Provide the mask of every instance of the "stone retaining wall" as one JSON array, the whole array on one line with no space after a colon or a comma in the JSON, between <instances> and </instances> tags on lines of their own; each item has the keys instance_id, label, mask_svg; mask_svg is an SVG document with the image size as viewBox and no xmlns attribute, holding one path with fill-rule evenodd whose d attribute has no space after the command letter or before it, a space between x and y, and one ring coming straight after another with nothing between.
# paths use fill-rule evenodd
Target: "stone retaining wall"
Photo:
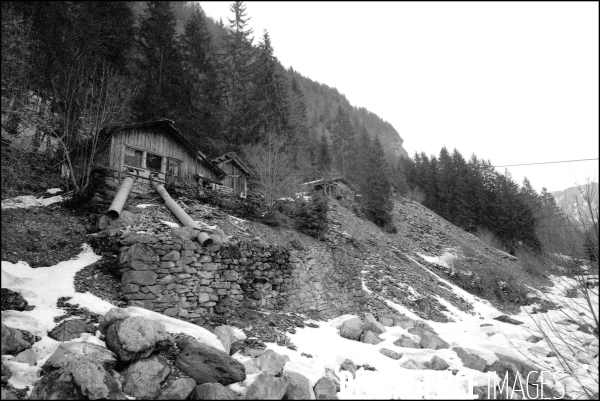
<instances>
[{"instance_id":1,"label":"stone retaining wall","mask_svg":"<svg viewBox=\"0 0 600 401\"><path fill-rule=\"evenodd\" d=\"M130 305L140 306L166 315L192 319L213 313L224 313L237 306L283 310L285 312L303 312L314 311L332 315L356 312L367 302L355 263L343 253L321 248L314 248L307 251L290 250L280 246L268 246L253 242L249 242L203 247L196 241L196 232L188 228L173 228L170 235L152 235L125 233L121 239L120 259L122 278L122 289Z\"/></svg>"}]
</instances>

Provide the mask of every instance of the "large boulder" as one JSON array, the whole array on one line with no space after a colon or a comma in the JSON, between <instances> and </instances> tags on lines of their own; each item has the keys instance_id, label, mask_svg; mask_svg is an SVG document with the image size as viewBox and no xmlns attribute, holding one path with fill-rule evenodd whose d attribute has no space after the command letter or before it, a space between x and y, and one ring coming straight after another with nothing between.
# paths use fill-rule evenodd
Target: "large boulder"
<instances>
[{"instance_id":1,"label":"large boulder","mask_svg":"<svg viewBox=\"0 0 600 401\"><path fill-rule=\"evenodd\" d=\"M235 392L219 383L204 383L196 387L191 397L192 400L234 400L238 399L238 398Z\"/></svg>"},{"instance_id":2,"label":"large boulder","mask_svg":"<svg viewBox=\"0 0 600 401\"><path fill-rule=\"evenodd\" d=\"M255 338L248 338L244 340L239 340L232 343L229 353L231 356L237 352L241 352L241 354L255 358L258 357L266 352L266 346L262 340Z\"/></svg>"},{"instance_id":3,"label":"large boulder","mask_svg":"<svg viewBox=\"0 0 600 401\"><path fill-rule=\"evenodd\" d=\"M325 368L325 377L329 378L335 383L336 387L336 392L339 392L341 388L340 385L340 380L338 376L335 372L335 371L329 368Z\"/></svg>"},{"instance_id":4,"label":"large boulder","mask_svg":"<svg viewBox=\"0 0 600 401\"><path fill-rule=\"evenodd\" d=\"M287 384L287 387L284 396L286 400L305 400L309 399L311 400L316 399L314 391L309 379L303 375L297 372L293 371L284 371L283 376Z\"/></svg>"},{"instance_id":5,"label":"large boulder","mask_svg":"<svg viewBox=\"0 0 600 401\"><path fill-rule=\"evenodd\" d=\"M360 336L360 342L376 345L382 342L383 340L378 337L375 333L369 330L365 330Z\"/></svg>"},{"instance_id":6,"label":"large boulder","mask_svg":"<svg viewBox=\"0 0 600 401\"><path fill-rule=\"evenodd\" d=\"M405 361L400 365L402 368L413 370L422 370L427 369L427 366L426 366L419 362L417 362L411 359L409 359Z\"/></svg>"},{"instance_id":7,"label":"large boulder","mask_svg":"<svg viewBox=\"0 0 600 401\"><path fill-rule=\"evenodd\" d=\"M155 356L151 356L153 357L137 360L126 368L123 374L123 390L125 394L138 398L145 399L154 399L161 393L161 385L166 379L170 372L169 366L162 360Z\"/></svg>"},{"instance_id":8,"label":"large boulder","mask_svg":"<svg viewBox=\"0 0 600 401\"><path fill-rule=\"evenodd\" d=\"M8 354L11 355L15 355L31 347L34 342L39 339L27 331L9 327L2 324L1 327L1 354L4 355Z\"/></svg>"},{"instance_id":9,"label":"large boulder","mask_svg":"<svg viewBox=\"0 0 600 401\"><path fill-rule=\"evenodd\" d=\"M158 258L151 247L145 244L137 243L129 247L126 251L121 253L120 258L120 262L124 267L136 270L147 270L149 266L158 262Z\"/></svg>"},{"instance_id":10,"label":"large boulder","mask_svg":"<svg viewBox=\"0 0 600 401\"><path fill-rule=\"evenodd\" d=\"M437 336L432 334L430 335L425 334L421 336L419 344L422 348L429 349L435 349L433 350L442 349L449 349L449 343L448 343Z\"/></svg>"},{"instance_id":11,"label":"large boulder","mask_svg":"<svg viewBox=\"0 0 600 401\"><path fill-rule=\"evenodd\" d=\"M197 384L212 383L220 383L226 386L230 384L242 381L246 378L245 369L241 363L231 357L226 353L201 343L192 339L187 339L184 343L178 342L178 347L183 350L177 358L175 363L178 368L195 380Z\"/></svg>"},{"instance_id":12,"label":"large boulder","mask_svg":"<svg viewBox=\"0 0 600 401\"><path fill-rule=\"evenodd\" d=\"M383 314L378 316L378 321L384 326L388 327L397 326L406 329L411 328L415 326L414 321L410 318L406 316L402 316L393 314Z\"/></svg>"},{"instance_id":13,"label":"large boulder","mask_svg":"<svg viewBox=\"0 0 600 401\"><path fill-rule=\"evenodd\" d=\"M517 379L517 376L519 376L519 372L517 368L514 364L510 362L500 361L496 361L491 365L485 366L484 372L496 372L502 381L508 374L508 384L514 384Z\"/></svg>"},{"instance_id":14,"label":"large boulder","mask_svg":"<svg viewBox=\"0 0 600 401\"><path fill-rule=\"evenodd\" d=\"M372 332L377 335L386 332L385 328L381 323L376 320L374 316L370 313L366 313L365 316L365 321L363 325L363 330L368 330Z\"/></svg>"},{"instance_id":15,"label":"large boulder","mask_svg":"<svg viewBox=\"0 0 600 401\"><path fill-rule=\"evenodd\" d=\"M264 399L279 400L283 398L286 392L287 384L284 379L267 373L260 373L255 380L247 389L245 399Z\"/></svg>"},{"instance_id":16,"label":"large boulder","mask_svg":"<svg viewBox=\"0 0 600 401\"><path fill-rule=\"evenodd\" d=\"M527 378L529 374L529 383L536 383L539 378L541 369L514 357L498 353L495 353L499 361L511 363L514 365L524 378Z\"/></svg>"},{"instance_id":17,"label":"large boulder","mask_svg":"<svg viewBox=\"0 0 600 401\"><path fill-rule=\"evenodd\" d=\"M33 348L29 348L29 349L23 351L16 355L12 360L14 362L28 363L31 367L36 365L36 354Z\"/></svg>"},{"instance_id":18,"label":"large boulder","mask_svg":"<svg viewBox=\"0 0 600 401\"><path fill-rule=\"evenodd\" d=\"M13 310L22 311L28 308L28 302L24 299L20 293L10 290L6 288L1 288L0 307L2 311L9 310Z\"/></svg>"},{"instance_id":19,"label":"large boulder","mask_svg":"<svg viewBox=\"0 0 600 401\"><path fill-rule=\"evenodd\" d=\"M465 367L483 372L487 363L487 361L479 356L471 353L469 353L460 347L455 347L451 350L455 351Z\"/></svg>"},{"instance_id":20,"label":"large boulder","mask_svg":"<svg viewBox=\"0 0 600 401\"><path fill-rule=\"evenodd\" d=\"M338 400L337 393L337 389L335 381L329 377L326 376L321 378L313 388L314 393L317 400Z\"/></svg>"},{"instance_id":21,"label":"large boulder","mask_svg":"<svg viewBox=\"0 0 600 401\"><path fill-rule=\"evenodd\" d=\"M434 334L433 331L428 330L422 327L418 327L416 326L414 327L408 328L407 332L408 331L411 334L417 335L420 337L422 337L424 335L432 335Z\"/></svg>"},{"instance_id":22,"label":"large boulder","mask_svg":"<svg viewBox=\"0 0 600 401\"><path fill-rule=\"evenodd\" d=\"M11 378L12 374L11 370L6 366L5 366L3 362L1 362L1 382L2 384L6 384L10 378Z\"/></svg>"},{"instance_id":23,"label":"large boulder","mask_svg":"<svg viewBox=\"0 0 600 401\"><path fill-rule=\"evenodd\" d=\"M213 333L217 336L218 340L222 343L226 353L230 353L231 344L237 340L236 338L234 329L231 326L223 325L214 328Z\"/></svg>"},{"instance_id":24,"label":"large boulder","mask_svg":"<svg viewBox=\"0 0 600 401\"><path fill-rule=\"evenodd\" d=\"M405 336L403 336L397 340L393 342L393 345L400 347L420 349L421 347L418 342L415 341Z\"/></svg>"},{"instance_id":25,"label":"large boulder","mask_svg":"<svg viewBox=\"0 0 600 401\"><path fill-rule=\"evenodd\" d=\"M400 327L404 329L408 329L414 327L415 327L415 321L410 318L406 316L397 316L399 317L394 318L394 325Z\"/></svg>"},{"instance_id":26,"label":"large boulder","mask_svg":"<svg viewBox=\"0 0 600 401\"><path fill-rule=\"evenodd\" d=\"M244 365L246 375L261 373L261 371L258 367L256 360L256 358L252 358L248 360L247 360L241 363Z\"/></svg>"},{"instance_id":27,"label":"large boulder","mask_svg":"<svg viewBox=\"0 0 600 401\"><path fill-rule=\"evenodd\" d=\"M80 319L72 319L70 320L66 320L62 322L51 331L48 334L49 337L58 341L62 342L69 341L76 338L80 337L84 333L90 333L95 334L97 329L93 326L88 324L84 321Z\"/></svg>"},{"instance_id":28,"label":"large boulder","mask_svg":"<svg viewBox=\"0 0 600 401\"><path fill-rule=\"evenodd\" d=\"M392 359L397 360L401 358L403 354L389 349L383 348L382 348L378 351L382 354Z\"/></svg>"},{"instance_id":29,"label":"large boulder","mask_svg":"<svg viewBox=\"0 0 600 401\"><path fill-rule=\"evenodd\" d=\"M124 320L132 316L128 311L120 308L113 308L99 319L99 326L98 328L102 334L106 335L109 327L113 324L119 321Z\"/></svg>"},{"instance_id":30,"label":"large boulder","mask_svg":"<svg viewBox=\"0 0 600 401\"><path fill-rule=\"evenodd\" d=\"M363 330L363 322L358 318L354 318L344 321L340 327L340 336L352 340L359 340L361 334Z\"/></svg>"},{"instance_id":31,"label":"large boulder","mask_svg":"<svg viewBox=\"0 0 600 401\"><path fill-rule=\"evenodd\" d=\"M35 385L31 394L30 399L64 400L76 400L87 399L91 400L102 399L108 399L121 400L125 398L116 379L108 372L104 368L100 363L85 359L80 361L71 359L61 368L44 375Z\"/></svg>"},{"instance_id":32,"label":"large boulder","mask_svg":"<svg viewBox=\"0 0 600 401\"><path fill-rule=\"evenodd\" d=\"M425 363L424 366L429 369L439 371L446 370L449 366L445 360L437 356L433 356L431 360Z\"/></svg>"},{"instance_id":33,"label":"large boulder","mask_svg":"<svg viewBox=\"0 0 600 401\"><path fill-rule=\"evenodd\" d=\"M157 343L171 340L170 336L166 331L165 327L162 323L141 317L135 316L119 321L109 326L106 343L108 348L117 354L120 359L125 362L148 357L155 349Z\"/></svg>"},{"instance_id":34,"label":"large boulder","mask_svg":"<svg viewBox=\"0 0 600 401\"><path fill-rule=\"evenodd\" d=\"M48 372L62 368L71 360L85 360L94 361L101 364L107 370L114 369L117 359L117 355L105 348L92 343L82 342L67 342L59 345L55 352L50 356L42 367L43 372Z\"/></svg>"},{"instance_id":35,"label":"large boulder","mask_svg":"<svg viewBox=\"0 0 600 401\"><path fill-rule=\"evenodd\" d=\"M387 314L379 314L377 317L378 322L382 324L383 326L390 327L394 326L394 320L393 316L395 315Z\"/></svg>"},{"instance_id":36,"label":"large boulder","mask_svg":"<svg viewBox=\"0 0 600 401\"><path fill-rule=\"evenodd\" d=\"M267 373L276 374L281 373L285 364L291 360L287 355L281 355L269 349L264 354L260 356L255 359L257 367L263 372Z\"/></svg>"},{"instance_id":37,"label":"large boulder","mask_svg":"<svg viewBox=\"0 0 600 401\"><path fill-rule=\"evenodd\" d=\"M194 380L190 378L180 378L169 384L169 385L162 389L160 393L156 399L161 400L183 400L187 399L190 395L196 388L196 384Z\"/></svg>"}]
</instances>

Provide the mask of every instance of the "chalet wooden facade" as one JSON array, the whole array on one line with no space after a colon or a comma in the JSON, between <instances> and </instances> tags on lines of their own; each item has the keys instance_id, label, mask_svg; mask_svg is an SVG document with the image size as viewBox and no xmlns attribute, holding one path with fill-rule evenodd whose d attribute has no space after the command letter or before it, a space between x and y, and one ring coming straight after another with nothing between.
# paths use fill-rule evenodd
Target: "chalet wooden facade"
<instances>
[{"instance_id":1,"label":"chalet wooden facade","mask_svg":"<svg viewBox=\"0 0 600 401\"><path fill-rule=\"evenodd\" d=\"M348 180L344 177L336 177L328 179L321 179L301 184L309 190L317 191L336 198L341 197L351 201L353 201L358 189Z\"/></svg>"},{"instance_id":2,"label":"chalet wooden facade","mask_svg":"<svg viewBox=\"0 0 600 401\"><path fill-rule=\"evenodd\" d=\"M230 152L222 156L211 160L211 161L224 171L226 175L223 179L223 185L232 188L235 195L245 198L247 194L247 183L248 179L252 174L248 166L244 164L235 152Z\"/></svg>"},{"instance_id":3,"label":"chalet wooden facade","mask_svg":"<svg viewBox=\"0 0 600 401\"><path fill-rule=\"evenodd\" d=\"M212 162L201 152L197 149L175 128L173 122L166 119L137 124L117 128L104 133L104 139L97 161L99 165L107 167L118 173L134 169L140 177L148 178L153 175L160 181L185 183L191 185L201 181L221 184L226 173Z\"/></svg>"}]
</instances>

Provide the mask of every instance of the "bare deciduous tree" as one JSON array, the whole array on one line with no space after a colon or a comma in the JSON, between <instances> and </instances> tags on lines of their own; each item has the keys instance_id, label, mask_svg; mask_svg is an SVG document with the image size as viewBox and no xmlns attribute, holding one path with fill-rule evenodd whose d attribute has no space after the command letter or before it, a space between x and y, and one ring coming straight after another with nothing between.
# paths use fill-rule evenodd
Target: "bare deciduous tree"
<instances>
[{"instance_id":1,"label":"bare deciduous tree","mask_svg":"<svg viewBox=\"0 0 600 401\"><path fill-rule=\"evenodd\" d=\"M597 186L588 179L584 185L576 184L584 202L574 199L578 219L574 219L569 213L565 214L564 237L568 238L571 245L571 255L563 255L563 260L571 265L565 277L555 277L557 284L555 294L540 293L546 300L559 305L560 309L553 311L550 317L547 313L529 314L536 327L534 333L542 337L556 356L566 378L577 384L580 389L574 389L576 398L598 399L599 393L598 356L599 350L599 327L598 304L599 300L598 273L598 200ZM577 323L579 327L575 330L565 322ZM582 253L587 254L587 260L578 259ZM585 253L580 248L583 243L588 245ZM564 302L560 297L568 297L570 302Z\"/></svg>"},{"instance_id":2,"label":"bare deciduous tree","mask_svg":"<svg viewBox=\"0 0 600 401\"><path fill-rule=\"evenodd\" d=\"M82 65L77 65L65 74L65 84L55 90L54 101L58 102L57 113L59 123L52 127L52 131L59 144L59 148L63 161L69 172L68 180L73 185L75 192L80 192L86 189L89 183L91 170L96 158L101 140L108 140L108 137L102 137L100 133L109 128L124 124L130 116L129 104L134 91L126 82L124 78L120 76L104 63L98 68L98 73L90 72Z\"/></svg>"},{"instance_id":3,"label":"bare deciduous tree","mask_svg":"<svg viewBox=\"0 0 600 401\"><path fill-rule=\"evenodd\" d=\"M271 211L276 200L283 197L289 197L293 199L299 190L301 182L299 177L293 166L293 155L286 149L284 140L273 132L269 132L263 142L256 145L249 146L244 149L245 158L255 174L254 182L256 189L264 195L267 206Z\"/></svg>"}]
</instances>

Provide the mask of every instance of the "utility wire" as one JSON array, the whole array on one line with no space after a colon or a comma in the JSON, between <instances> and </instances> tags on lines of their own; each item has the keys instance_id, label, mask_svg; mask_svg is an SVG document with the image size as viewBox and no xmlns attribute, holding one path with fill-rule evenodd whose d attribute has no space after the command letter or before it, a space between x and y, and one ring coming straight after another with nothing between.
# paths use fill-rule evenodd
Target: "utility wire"
<instances>
[{"instance_id":1,"label":"utility wire","mask_svg":"<svg viewBox=\"0 0 600 401\"><path fill-rule=\"evenodd\" d=\"M491 166L492 167L498 168L503 167L512 167L517 166L536 165L546 164L563 163L583 161L600 160L597 158L592 158L590 159L579 159L575 160L559 161L541 162L537 163L533 163L517 164L511 165Z\"/></svg>"}]
</instances>

